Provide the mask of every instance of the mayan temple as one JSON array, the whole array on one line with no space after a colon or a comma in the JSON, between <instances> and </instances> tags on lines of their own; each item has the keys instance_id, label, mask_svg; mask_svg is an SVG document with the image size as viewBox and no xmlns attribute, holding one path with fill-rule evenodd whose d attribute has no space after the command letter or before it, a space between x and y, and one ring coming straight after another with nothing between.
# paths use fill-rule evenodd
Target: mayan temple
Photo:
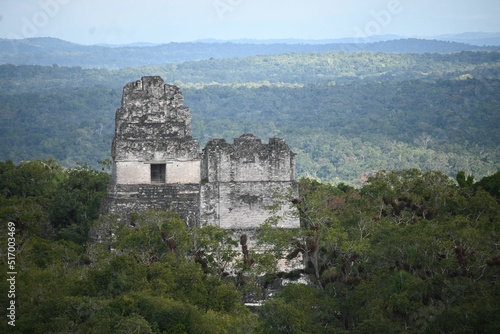
<instances>
[{"instance_id":1,"label":"mayan temple","mask_svg":"<svg viewBox=\"0 0 500 334\"><path fill-rule=\"evenodd\" d=\"M250 134L244 134L230 143L222 139L211 139L202 151L197 140L192 138L190 125L191 119L189 109L185 106L182 94L178 87L164 83L163 79L157 76L150 76L124 86L121 107L116 111L115 130L112 147L113 171L105 212L118 215L126 220L133 214L149 209L177 211L189 226L194 227L209 224L235 230L254 230L270 216L267 206L274 204L275 193L297 195L297 184L295 178L294 154L283 139L271 138L267 144ZM299 219L294 216L289 216L280 223L282 227L299 228ZM290 210L291 206L287 203L282 210Z\"/></svg>"}]
</instances>

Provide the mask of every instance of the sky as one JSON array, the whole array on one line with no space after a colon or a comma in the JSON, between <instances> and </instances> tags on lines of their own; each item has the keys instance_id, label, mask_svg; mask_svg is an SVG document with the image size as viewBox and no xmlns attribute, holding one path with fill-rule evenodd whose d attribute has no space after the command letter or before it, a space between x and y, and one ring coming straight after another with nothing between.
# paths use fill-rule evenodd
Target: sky
<instances>
[{"instance_id":1,"label":"sky","mask_svg":"<svg viewBox=\"0 0 500 334\"><path fill-rule=\"evenodd\" d=\"M138 42L160 43L193 41L210 38L223 40L244 39L313 39L364 38L375 35L389 35L394 34L407 37L427 37L468 32L500 32L500 0L0 0L0 38L54 37L81 44L124 44Z\"/></svg>"}]
</instances>

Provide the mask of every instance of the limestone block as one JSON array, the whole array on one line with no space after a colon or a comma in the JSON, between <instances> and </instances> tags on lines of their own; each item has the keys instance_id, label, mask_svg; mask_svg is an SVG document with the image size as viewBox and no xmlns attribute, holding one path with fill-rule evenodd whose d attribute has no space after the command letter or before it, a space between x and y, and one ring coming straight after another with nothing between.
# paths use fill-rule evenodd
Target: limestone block
<instances>
[{"instance_id":1,"label":"limestone block","mask_svg":"<svg viewBox=\"0 0 500 334\"><path fill-rule=\"evenodd\" d=\"M116 162L115 165L116 184L141 184L150 183L150 165L135 161L129 161L125 162Z\"/></svg>"},{"instance_id":2,"label":"limestone block","mask_svg":"<svg viewBox=\"0 0 500 334\"><path fill-rule=\"evenodd\" d=\"M166 167L167 172L166 175L166 183L179 183L184 184L189 183L193 183L200 184L200 160L194 161L168 161Z\"/></svg>"}]
</instances>

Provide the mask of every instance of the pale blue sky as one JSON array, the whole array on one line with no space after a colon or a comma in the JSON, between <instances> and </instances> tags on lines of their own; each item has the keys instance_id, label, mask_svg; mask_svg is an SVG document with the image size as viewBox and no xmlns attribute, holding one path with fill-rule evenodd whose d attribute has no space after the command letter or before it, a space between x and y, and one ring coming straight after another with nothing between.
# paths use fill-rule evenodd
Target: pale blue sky
<instances>
[{"instance_id":1,"label":"pale blue sky","mask_svg":"<svg viewBox=\"0 0 500 334\"><path fill-rule=\"evenodd\" d=\"M396 34L406 36L430 36L468 32L500 32L500 0L302 0L0 0L0 38L16 38L49 36L84 44L107 43L118 44L142 41L158 43L192 41L205 38L228 39L250 38L257 39L295 38L300 39L318 39L352 37L364 37L375 34Z\"/></svg>"}]
</instances>

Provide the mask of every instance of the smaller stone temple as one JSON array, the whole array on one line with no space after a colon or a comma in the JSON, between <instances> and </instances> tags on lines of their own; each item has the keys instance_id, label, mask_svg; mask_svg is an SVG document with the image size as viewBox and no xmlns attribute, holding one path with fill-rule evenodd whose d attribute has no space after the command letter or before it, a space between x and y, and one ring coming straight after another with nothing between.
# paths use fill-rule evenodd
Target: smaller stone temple
<instances>
[{"instance_id":1,"label":"smaller stone temple","mask_svg":"<svg viewBox=\"0 0 500 334\"><path fill-rule=\"evenodd\" d=\"M297 183L295 179L295 155L283 139L271 138L267 144L251 134L242 135L231 144L222 139L212 139L202 151L198 141L191 136L191 116L188 108L184 106L183 95L178 87L166 84L160 76L150 76L124 86L121 107L116 111L115 130L112 147L113 171L105 209L106 213L116 214L126 220L134 213L149 209L177 211L189 226L195 227L207 224L235 230L255 229L270 216L268 206L275 203L276 194L289 194L298 197ZM282 227L299 228L299 217L286 215L280 223ZM286 204L281 208L284 212L292 210L291 204Z\"/></svg>"}]
</instances>

